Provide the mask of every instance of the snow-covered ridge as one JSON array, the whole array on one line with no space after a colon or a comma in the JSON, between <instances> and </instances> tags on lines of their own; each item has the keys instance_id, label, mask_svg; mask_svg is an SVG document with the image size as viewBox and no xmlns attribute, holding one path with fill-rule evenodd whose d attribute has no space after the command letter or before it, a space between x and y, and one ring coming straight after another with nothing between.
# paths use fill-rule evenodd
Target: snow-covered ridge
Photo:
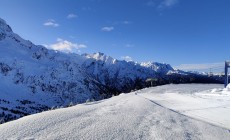
<instances>
[{"instance_id":1,"label":"snow-covered ridge","mask_svg":"<svg viewBox=\"0 0 230 140\"><path fill-rule=\"evenodd\" d=\"M12 32L12 31L11 27L7 24L6 23L3 19L0 18L0 33L6 33L4 34L11 32Z\"/></svg>"},{"instance_id":2,"label":"snow-covered ridge","mask_svg":"<svg viewBox=\"0 0 230 140\"><path fill-rule=\"evenodd\" d=\"M156 72L162 72L175 71L171 66L170 64L154 62L143 62L139 63L135 62L128 62L129 63L136 65L139 65L140 67L147 68L154 70ZM122 61L113 58L104 54L105 53L98 52L97 53L89 54L83 54L81 55L87 57L85 58L90 58L101 61L105 62L107 64L114 64L119 61L121 62ZM125 61L123 62L127 62L128 61Z\"/></svg>"},{"instance_id":3,"label":"snow-covered ridge","mask_svg":"<svg viewBox=\"0 0 230 140\"><path fill-rule=\"evenodd\" d=\"M142 66L147 68L151 68L153 70L157 72L162 72L165 71L163 72L175 71L171 66L171 65L163 63L153 62L144 62L140 64Z\"/></svg>"},{"instance_id":4,"label":"snow-covered ridge","mask_svg":"<svg viewBox=\"0 0 230 140\"><path fill-rule=\"evenodd\" d=\"M117 60L112 58L113 57L108 56L103 53L99 52L91 54L82 54L82 56L85 56L87 58L92 58L96 60L102 61L108 64L115 64Z\"/></svg>"},{"instance_id":5,"label":"snow-covered ridge","mask_svg":"<svg viewBox=\"0 0 230 140\"><path fill-rule=\"evenodd\" d=\"M0 18L0 41L4 39L5 39L6 35L10 32L12 32L12 30L9 25L8 26L4 20Z\"/></svg>"}]
</instances>

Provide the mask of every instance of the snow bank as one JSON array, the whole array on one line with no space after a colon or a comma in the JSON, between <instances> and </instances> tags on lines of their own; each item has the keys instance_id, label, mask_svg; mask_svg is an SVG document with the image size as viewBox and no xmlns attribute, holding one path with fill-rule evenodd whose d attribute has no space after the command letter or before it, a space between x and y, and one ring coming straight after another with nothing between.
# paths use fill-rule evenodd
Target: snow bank
<instances>
[{"instance_id":1,"label":"snow bank","mask_svg":"<svg viewBox=\"0 0 230 140\"><path fill-rule=\"evenodd\" d=\"M230 94L230 84L227 84L229 85L225 88L214 88L210 90L205 91L201 92L207 94L205 95L216 96L228 96L229 98Z\"/></svg>"},{"instance_id":2,"label":"snow bank","mask_svg":"<svg viewBox=\"0 0 230 140\"><path fill-rule=\"evenodd\" d=\"M230 93L230 84L228 84L226 88L225 87L224 91L229 91Z\"/></svg>"}]
</instances>

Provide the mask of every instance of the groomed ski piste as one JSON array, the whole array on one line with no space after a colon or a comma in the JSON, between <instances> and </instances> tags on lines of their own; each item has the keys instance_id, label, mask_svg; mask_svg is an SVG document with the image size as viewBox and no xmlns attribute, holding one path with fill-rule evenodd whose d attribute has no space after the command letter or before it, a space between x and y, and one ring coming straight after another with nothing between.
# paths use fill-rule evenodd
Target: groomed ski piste
<instances>
[{"instance_id":1,"label":"groomed ski piste","mask_svg":"<svg viewBox=\"0 0 230 140\"><path fill-rule=\"evenodd\" d=\"M223 88L223 85L211 84L184 84L172 85L167 85L149 88L144 89L125 94L121 94L112 98L99 101L76 105L72 107L53 110L40 113L24 117L20 119L0 125L0 139L37 139L41 140L60 139L102 139L106 140L113 139L118 139L129 140L127 139L166 140L170 139L177 140L203 139L210 140L229 140L230 136L230 84L227 88Z\"/></svg>"}]
</instances>

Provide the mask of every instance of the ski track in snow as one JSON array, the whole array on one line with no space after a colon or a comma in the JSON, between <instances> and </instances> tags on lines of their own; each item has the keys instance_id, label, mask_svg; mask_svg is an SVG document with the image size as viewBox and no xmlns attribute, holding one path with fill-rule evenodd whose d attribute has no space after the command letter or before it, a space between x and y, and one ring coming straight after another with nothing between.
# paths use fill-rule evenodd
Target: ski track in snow
<instances>
[{"instance_id":1,"label":"ski track in snow","mask_svg":"<svg viewBox=\"0 0 230 140\"><path fill-rule=\"evenodd\" d=\"M160 91L166 91L166 88L170 88L174 90L174 92L180 92L181 87L187 87L188 91L200 85L167 85L164 86L146 89L127 94L122 94L112 98L100 101L77 105L72 107L45 112L32 115L10 122L0 125L0 139L37 139L42 140L46 139L50 140L57 139L83 139L87 140L92 139L105 139L103 140L118 139L128 140L131 139L142 139L169 140L167 139L180 140L204 139L213 140L229 140L230 136L230 133L228 129L222 128L205 122L201 119L197 120L186 116L182 112L166 107L166 104L159 102L159 94L163 95L166 93ZM214 85L208 85L207 89ZM158 102L154 100L158 98ZM203 89L201 88L196 89L198 90ZM204 85L199 87L205 87Z\"/></svg>"},{"instance_id":2,"label":"ski track in snow","mask_svg":"<svg viewBox=\"0 0 230 140\"><path fill-rule=\"evenodd\" d=\"M139 93L138 95L150 100L157 104L174 111L184 115L189 116L193 118L207 122L211 124L226 128L230 130L230 91L224 92L226 91L218 92L213 92L210 89L212 86L218 88L223 87L223 85L203 85L202 91L199 86L198 84L190 85L191 86L180 84L182 85L176 85L162 86L160 87L147 89ZM186 89L187 87L187 91L184 90L184 85ZM159 90L161 90L164 92L159 92ZM166 87L168 88L170 89L166 89Z\"/></svg>"}]
</instances>

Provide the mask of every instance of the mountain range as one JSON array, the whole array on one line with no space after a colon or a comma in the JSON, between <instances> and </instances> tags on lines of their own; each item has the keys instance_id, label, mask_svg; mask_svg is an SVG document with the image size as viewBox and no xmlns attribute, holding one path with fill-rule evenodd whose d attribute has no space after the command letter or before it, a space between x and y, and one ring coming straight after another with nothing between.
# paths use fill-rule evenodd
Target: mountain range
<instances>
[{"instance_id":1,"label":"mountain range","mask_svg":"<svg viewBox=\"0 0 230 140\"><path fill-rule=\"evenodd\" d=\"M166 64L154 62L140 63L123 61L115 59L102 53L86 54L65 53L53 50L50 50L40 45L36 45L29 41L23 39L12 31L11 27L2 19L0 19L0 102L0 123L2 123L28 115L40 112L59 106L65 107L70 105L108 98L121 93L143 88L149 86L150 83L146 83L146 79L154 79L154 85L159 85L171 83L178 83L201 82L207 83L212 82L216 83L220 82L205 75L196 74L173 69L169 64Z\"/></svg>"}]
</instances>

